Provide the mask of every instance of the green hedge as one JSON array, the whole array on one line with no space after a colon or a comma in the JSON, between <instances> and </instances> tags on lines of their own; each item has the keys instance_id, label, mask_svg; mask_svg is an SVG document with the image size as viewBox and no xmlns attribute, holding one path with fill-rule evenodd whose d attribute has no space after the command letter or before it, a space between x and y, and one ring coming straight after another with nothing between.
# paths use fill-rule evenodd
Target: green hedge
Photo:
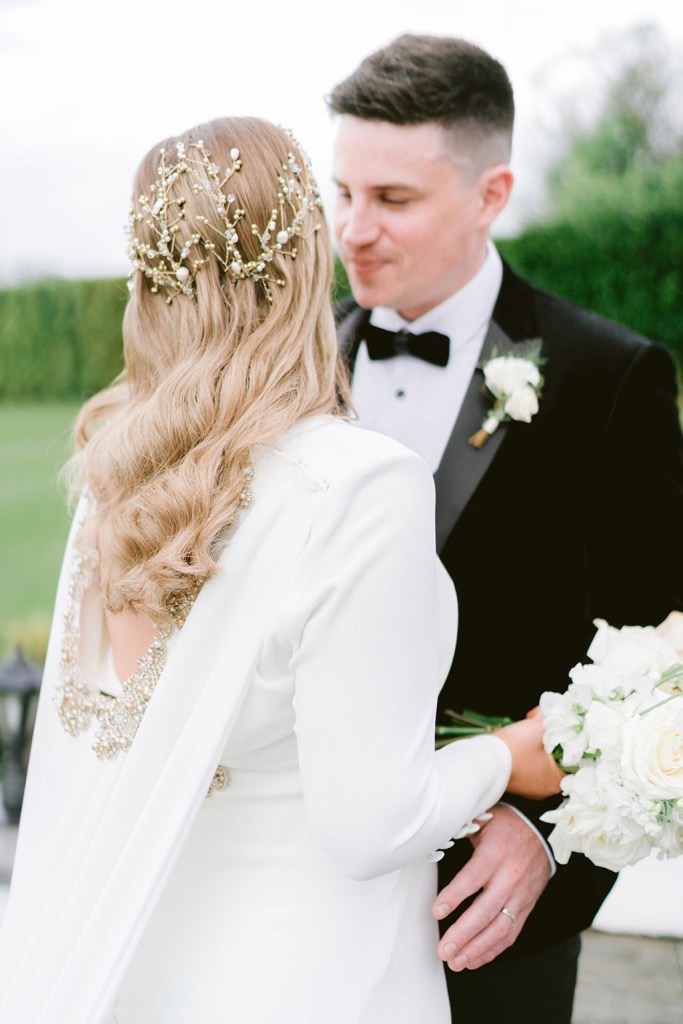
<instances>
[{"instance_id":1,"label":"green hedge","mask_svg":"<svg viewBox=\"0 0 683 1024\"><path fill-rule=\"evenodd\" d=\"M109 383L122 367L121 321L128 293L124 280L95 280L74 282L51 280L0 292L0 399L18 400L33 399L83 399Z\"/></svg>"},{"instance_id":2,"label":"green hedge","mask_svg":"<svg viewBox=\"0 0 683 1024\"><path fill-rule=\"evenodd\" d=\"M683 375L683 210L668 198L654 207L629 213L609 205L591 209L591 215L569 222L554 222L529 228L516 238L496 242L511 266L534 283L667 345ZM55 280L0 292L0 399L82 399L108 384L121 368L121 320L128 292L124 280L68 282ZM335 294L338 299L348 292L348 282L340 263L336 263Z\"/></svg>"},{"instance_id":3,"label":"green hedge","mask_svg":"<svg viewBox=\"0 0 683 1024\"><path fill-rule=\"evenodd\" d=\"M502 240L497 243L502 254L518 272L540 287L556 293L595 312L624 324L669 348L683 373L683 210L661 209L644 216L632 217L607 214L583 222L547 224L528 229L517 238Z\"/></svg>"}]
</instances>

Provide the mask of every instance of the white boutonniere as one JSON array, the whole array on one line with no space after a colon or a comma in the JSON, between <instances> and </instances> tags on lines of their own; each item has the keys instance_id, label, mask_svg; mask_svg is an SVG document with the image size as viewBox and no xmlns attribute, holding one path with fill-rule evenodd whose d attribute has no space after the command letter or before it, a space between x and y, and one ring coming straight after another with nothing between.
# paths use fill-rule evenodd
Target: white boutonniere
<instances>
[{"instance_id":1,"label":"white boutonniere","mask_svg":"<svg viewBox=\"0 0 683 1024\"><path fill-rule=\"evenodd\" d=\"M484 421L481 428L469 439L469 443L479 449L501 424L511 420L528 423L538 411L543 379L540 369L544 362L541 353L541 339L534 340L520 343L523 347L523 352L499 356L495 354L482 366L486 386L495 399L493 407Z\"/></svg>"}]
</instances>

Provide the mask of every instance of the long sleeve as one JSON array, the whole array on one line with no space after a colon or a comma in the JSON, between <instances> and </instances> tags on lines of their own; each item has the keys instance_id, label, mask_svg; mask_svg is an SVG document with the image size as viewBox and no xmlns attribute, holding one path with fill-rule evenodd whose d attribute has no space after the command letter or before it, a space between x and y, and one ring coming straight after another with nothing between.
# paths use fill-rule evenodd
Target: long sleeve
<instances>
[{"instance_id":1,"label":"long sleeve","mask_svg":"<svg viewBox=\"0 0 683 1024\"><path fill-rule=\"evenodd\" d=\"M394 870L445 845L464 823L496 802L508 782L510 763L508 748L494 736L460 741L434 753L435 701L452 656L457 610L452 583L434 553L434 483L423 461L385 438L381 458L351 460L320 495L320 507L294 590L302 604L301 629L292 657L295 686L296 731L306 806L320 843L350 876L363 879Z\"/></svg>"}]
</instances>

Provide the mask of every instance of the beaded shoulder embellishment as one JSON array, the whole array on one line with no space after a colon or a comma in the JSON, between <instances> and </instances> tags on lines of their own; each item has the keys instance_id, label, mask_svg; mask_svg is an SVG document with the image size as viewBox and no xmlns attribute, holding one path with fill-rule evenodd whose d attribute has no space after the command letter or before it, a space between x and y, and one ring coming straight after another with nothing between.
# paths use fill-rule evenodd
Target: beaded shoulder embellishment
<instances>
[{"instance_id":1,"label":"beaded shoulder embellishment","mask_svg":"<svg viewBox=\"0 0 683 1024\"><path fill-rule=\"evenodd\" d=\"M219 764L210 783L206 796L210 798L215 792L224 790L230 783L230 772L226 765Z\"/></svg>"}]
</instances>

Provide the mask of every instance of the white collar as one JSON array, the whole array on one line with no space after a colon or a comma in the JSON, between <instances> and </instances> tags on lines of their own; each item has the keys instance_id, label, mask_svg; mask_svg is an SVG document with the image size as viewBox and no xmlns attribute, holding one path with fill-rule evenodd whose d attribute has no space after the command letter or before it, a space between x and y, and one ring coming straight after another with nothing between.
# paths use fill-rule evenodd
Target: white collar
<instances>
[{"instance_id":1,"label":"white collar","mask_svg":"<svg viewBox=\"0 0 683 1024\"><path fill-rule=\"evenodd\" d=\"M479 271L460 289L413 321L406 321L394 308L378 307L371 311L370 322L379 327L394 331L405 329L417 334L427 331L437 331L450 337L452 345L460 347L466 345L470 339L484 328L491 318L502 280L502 260L490 239L487 243L486 257Z\"/></svg>"}]
</instances>

